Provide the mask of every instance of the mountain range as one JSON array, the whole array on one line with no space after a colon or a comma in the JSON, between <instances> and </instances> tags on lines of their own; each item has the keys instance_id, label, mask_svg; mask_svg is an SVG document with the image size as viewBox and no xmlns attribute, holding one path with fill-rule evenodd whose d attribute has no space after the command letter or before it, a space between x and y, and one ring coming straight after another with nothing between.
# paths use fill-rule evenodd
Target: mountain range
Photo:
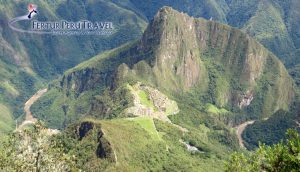
<instances>
[{"instance_id":1,"label":"mountain range","mask_svg":"<svg viewBox=\"0 0 300 172\"><path fill-rule=\"evenodd\" d=\"M216 0L188 1L183 3L180 1L169 1L165 0L157 2L151 1L143 1L143 2L132 0L122 1L114 0L112 1L62 1L42 2L34 1L38 6L39 11L38 20L45 21L61 19L75 21L82 19L95 20L110 20L119 28L117 34L109 38L85 37L57 37L32 35L29 37L25 34L20 34L10 30L7 24L8 20L14 17L22 15L26 12L27 2L20 2L4 1L1 9L1 24L3 48L1 59L3 77L1 87L2 92L1 99L1 109L6 112L7 116L19 117L22 113L22 103L39 88L46 83L61 74L67 69L76 65L83 60L88 59L102 51L116 47L130 40L138 39L146 27L148 21L150 21L158 9L165 5L170 6L178 10L186 12L192 16L215 20L241 29L254 37L281 59L291 71L292 74L298 71L293 66L297 64L298 35L297 30L299 17L297 17L297 11L298 1L285 1L287 2L265 0L263 1L214 1ZM69 48L59 49L57 47L65 47L66 43ZM293 75L297 80L297 73ZM13 12L9 13L4 12L8 10ZM13 96L13 100L8 98ZM103 11L98 14L97 11ZM72 9L73 13L68 9Z\"/></svg>"},{"instance_id":2,"label":"mountain range","mask_svg":"<svg viewBox=\"0 0 300 172\"><path fill-rule=\"evenodd\" d=\"M74 21L85 19L92 21L112 21L117 32L108 37L84 36L57 36L33 35L15 32L10 29L7 22L12 18L26 13L27 2L15 1L6 1L0 7L1 24L0 85L0 135L13 131L15 119L19 123L24 120L23 108L25 101L39 89L47 87L47 92L30 107L33 117L45 122L34 126L27 126L24 132L15 133L14 145L10 143L2 144L17 152L24 152L19 158L7 157L7 162L14 162L16 167L22 164L28 172L40 167L30 166L31 159L26 147L39 147L44 153L40 159L41 163L48 164L43 170L59 169L63 171L81 170L134 171L172 171L176 169L180 171L221 171L229 153L241 150L234 127L246 121L255 120L254 124L248 127L242 135L246 148L255 149L260 141L270 145L281 141L287 128L298 128L299 124L299 49L299 2L295 0L284 1L270 0L225 0L173 1L165 0L159 1L113 0L109 1L65 0L35 2L40 10L36 18L41 21L65 20ZM46 128L59 129L61 134L51 130ZM39 139L45 141L37 145ZM13 171L13 167L5 170ZM20 27L26 26L21 22ZM60 161L56 157L63 157Z\"/></svg>"},{"instance_id":3,"label":"mountain range","mask_svg":"<svg viewBox=\"0 0 300 172\"><path fill-rule=\"evenodd\" d=\"M183 14L177 13L170 9L164 7L164 11L159 12L146 30L141 40L133 42L103 53L69 70L59 79L50 85L50 91L40 101L41 106L33 106L33 112L39 119L59 117L59 120L52 121L57 125L66 122L65 116L73 116L89 114L116 113L101 111L108 109L115 109L104 102L99 101L101 94L107 90L109 94L118 95L120 90L128 83L140 82L153 87L179 98L192 92L199 103L205 104L209 103L219 108L224 108L229 112L237 113L239 117L243 115L248 118L268 117L278 110L283 109L287 110L294 97L293 82L285 68L277 58L260 44L242 32L225 25L214 22L208 22L204 20L195 20ZM114 105L121 103L112 100ZM101 108L99 113L96 107ZM115 97L118 101L122 98ZM46 101L52 103L46 105ZM54 113L50 116L46 113Z\"/></svg>"},{"instance_id":4,"label":"mountain range","mask_svg":"<svg viewBox=\"0 0 300 172\"><path fill-rule=\"evenodd\" d=\"M212 162L220 162L224 157L223 153L227 151L231 152L239 149L237 139L232 127L247 119L261 119L271 116L280 109L288 111L295 101L296 91L294 82L283 65L276 56L248 35L239 30L217 22L193 18L183 13L178 12L169 7L163 7L154 17L140 40L134 41L100 54L65 72L62 77L52 82L48 88L48 92L32 106L32 111L35 117L45 122L47 127L63 129L67 139L72 138L75 145L79 144L76 139L78 137L89 140L96 137L91 133L98 132L94 125L104 126L102 133L109 146L104 150L105 158L114 164L116 160L115 156L123 156L122 148L117 147L129 144L130 140L125 139L121 142L113 142L118 136L113 132L126 134L124 130L118 128L128 123L126 131L133 133L129 126L133 124L124 121L136 121L148 132L157 134L170 147L181 150L177 146L184 143L195 148L197 157L200 151L208 156L200 158L212 166ZM140 165L136 168L130 165L141 162L133 158L128 164L122 159L117 158L121 165L134 171L140 169L148 171L153 169L160 171L167 167L178 168L177 161L172 167L168 163L173 161L171 157L176 154L182 154L178 151L165 161L148 166L146 160L146 166ZM219 171L213 165L210 169L206 165L196 163L193 167L181 166L181 170L205 170ZM75 125L87 133L82 136L71 136L76 129L70 129L69 125L81 119L85 119ZM170 151L163 151L159 154L150 154L148 158L154 156L159 159L165 156ZM176 133L165 129L159 130L163 128L170 127L181 133L170 140L170 136ZM69 144L70 148L66 153L71 153L77 148ZM136 152L140 147L136 148L130 152L138 157ZM94 166L100 162L96 160L95 162L89 161ZM78 155L81 162L84 159L82 155ZM193 157L187 157L188 161L193 161ZM134 139L136 143L144 139ZM107 130L108 125L115 126ZM112 167L110 163L105 169ZM214 147L208 146L213 143ZM99 144L106 144L101 141ZM87 159L95 159L91 157Z\"/></svg>"}]
</instances>

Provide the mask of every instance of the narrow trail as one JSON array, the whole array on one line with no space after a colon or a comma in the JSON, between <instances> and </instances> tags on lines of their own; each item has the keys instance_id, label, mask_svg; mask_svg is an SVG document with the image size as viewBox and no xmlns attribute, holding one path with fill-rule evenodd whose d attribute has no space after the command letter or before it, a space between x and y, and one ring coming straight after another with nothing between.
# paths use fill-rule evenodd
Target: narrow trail
<instances>
[{"instance_id":1,"label":"narrow trail","mask_svg":"<svg viewBox=\"0 0 300 172\"><path fill-rule=\"evenodd\" d=\"M244 141L242 137L242 134L247 126L250 125L251 125L256 121L254 120L249 120L251 121L247 121L241 124L234 128L238 129L236 131L236 132L239 142L240 147L241 147L245 148Z\"/></svg>"},{"instance_id":2,"label":"narrow trail","mask_svg":"<svg viewBox=\"0 0 300 172\"><path fill-rule=\"evenodd\" d=\"M25 116L25 122L24 120L20 126L19 125L17 129L21 128L26 125L28 124L32 124L36 122L37 120L37 119L33 117L32 112L30 110L31 106L42 96L48 91L47 89L44 89L40 90L29 99L28 100L25 104L24 106Z\"/></svg>"}]
</instances>

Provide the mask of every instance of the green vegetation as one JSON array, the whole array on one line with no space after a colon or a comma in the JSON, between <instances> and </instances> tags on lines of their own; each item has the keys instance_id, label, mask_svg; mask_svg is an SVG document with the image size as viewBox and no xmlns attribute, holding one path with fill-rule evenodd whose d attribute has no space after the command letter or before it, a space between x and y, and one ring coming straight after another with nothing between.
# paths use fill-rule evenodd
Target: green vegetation
<instances>
[{"instance_id":1,"label":"green vegetation","mask_svg":"<svg viewBox=\"0 0 300 172\"><path fill-rule=\"evenodd\" d=\"M235 125L249 118L257 119L272 115L278 109L287 109L293 100L293 83L284 67L277 58L258 43L240 31L225 25L200 19L189 19L199 31L208 31L209 38L203 43L197 42L197 35L187 32L185 26L180 20L186 16L169 8L164 8L159 13L146 31L142 40L127 44L97 56L69 70L58 80L50 84L50 91L32 106L32 111L40 120L45 120L48 126L58 128L63 128L83 117L92 116L101 119L109 119L129 116L123 113L125 109L132 106L133 100L130 90L138 81L142 84L159 90L169 98L177 102L179 109L179 113L168 116L172 122L191 131L190 137L184 138L183 140L209 154L213 152L218 157L227 158L224 149L238 150L238 142L234 131L226 124ZM148 94L145 90L136 90L137 95L143 104L149 107L153 106ZM171 51L170 46L166 41L164 33L172 35L168 40L175 40L180 39L183 43L174 44L179 47ZM249 95L254 97L250 105L240 108L239 103ZM177 31L183 32L181 36L177 38ZM163 15L169 16L170 22ZM148 125L143 129L149 131ZM224 145L213 148L217 144ZM194 133L203 133L198 136ZM153 39L161 41L156 43ZM165 57L170 58L168 62ZM177 140L183 139L176 137Z\"/></svg>"},{"instance_id":2,"label":"green vegetation","mask_svg":"<svg viewBox=\"0 0 300 172\"><path fill-rule=\"evenodd\" d=\"M5 133L6 134L8 134L8 132L12 131L14 124L14 122L11 111L7 106L0 104L0 120L1 118L0 125L0 138L1 136L1 135Z\"/></svg>"},{"instance_id":3,"label":"green vegetation","mask_svg":"<svg viewBox=\"0 0 300 172\"><path fill-rule=\"evenodd\" d=\"M154 109L156 109L154 105L152 100L151 100L148 92L135 87L136 86L132 86L128 84L127 83L127 87L132 93L133 94L137 95L141 104L147 107Z\"/></svg>"},{"instance_id":4,"label":"green vegetation","mask_svg":"<svg viewBox=\"0 0 300 172\"><path fill-rule=\"evenodd\" d=\"M16 132L11 134L2 141L1 140L0 155L0 171L17 171L21 169L24 171L71 171L75 165L75 163L72 158L67 156L62 153L62 149L58 149L58 142L51 139L51 133L47 128L46 130L40 122L34 126L28 127L23 131Z\"/></svg>"},{"instance_id":5,"label":"green vegetation","mask_svg":"<svg viewBox=\"0 0 300 172\"><path fill-rule=\"evenodd\" d=\"M290 65L292 63L289 58L291 58L290 52L295 51L295 47L293 46L292 35L288 31L288 24L284 22L285 17L282 11L281 12L282 7L275 3L269 2L261 3L263 2L258 2L256 12L252 18L248 20L243 27L244 32L245 31L255 38L263 44L273 52L285 62Z\"/></svg>"},{"instance_id":6,"label":"green vegetation","mask_svg":"<svg viewBox=\"0 0 300 172\"><path fill-rule=\"evenodd\" d=\"M154 15L162 6L169 6L177 10L185 12L194 17L202 17L206 19L210 19L234 26L243 30L255 38L282 60L289 67L296 65L300 62L298 58L299 54L299 28L300 26L298 20L299 16L298 9L300 4L299 1L291 1L269 0L264 1L254 0L232 0L228 1L206 0L202 0L196 1L188 0L184 2L177 0L172 1L164 0L158 1L160 2L146 0L142 2L138 0L130 0L138 10L138 12L144 14L150 22Z\"/></svg>"},{"instance_id":7,"label":"green vegetation","mask_svg":"<svg viewBox=\"0 0 300 172\"><path fill-rule=\"evenodd\" d=\"M91 1L84 3L81 1L39 1L35 0L17 1L2 0L0 8L1 23L0 28L1 32L0 39L0 103L6 105L11 111L11 117L17 118L23 115L23 106L27 99L35 93L39 89L45 86L45 83L55 78L66 70L91 57L105 50L114 48L122 44L140 37L146 26L146 22L144 18L137 15L132 11L121 5L113 2L100 1ZM39 9L39 13L36 17L37 20L44 21L54 21L61 20L77 21L81 20L100 21L112 21L117 32L110 36L56 36L38 35L18 33L12 30L7 26L7 22L12 18L26 14L28 3L33 3L37 5ZM25 27L26 24L21 22L18 27ZM98 11L104 11L99 14Z\"/></svg>"},{"instance_id":8,"label":"green vegetation","mask_svg":"<svg viewBox=\"0 0 300 172\"><path fill-rule=\"evenodd\" d=\"M285 140L286 138L285 132L290 128L299 131L299 124L300 118L299 114L300 110L299 101L296 101L292 106L290 111L286 111L280 110L278 111L269 118L265 120L258 121L246 128L242 136L246 143L245 142L246 147L250 149L254 149L258 147L260 142L261 143L268 145L278 144L281 140Z\"/></svg>"},{"instance_id":9,"label":"green vegetation","mask_svg":"<svg viewBox=\"0 0 300 172\"><path fill-rule=\"evenodd\" d=\"M256 149L259 145L259 143L263 143L267 145L272 145L278 143L282 140L285 139L285 134L286 130L290 128L295 128L295 129L299 126L295 123L295 119L296 120L294 116L291 112L286 112L281 110L272 115L268 120L264 120L256 122L252 125L248 127L247 127L242 136L246 143L247 148L252 149Z\"/></svg>"},{"instance_id":10,"label":"green vegetation","mask_svg":"<svg viewBox=\"0 0 300 172\"><path fill-rule=\"evenodd\" d=\"M168 115L172 115L178 112L179 111L178 106L176 102L177 101L173 101L171 99L167 107L166 108L166 114Z\"/></svg>"},{"instance_id":11,"label":"green vegetation","mask_svg":"<svg viewBox=\"0 0 300 172\"><path fill-rule=\"evenodd\" d=\"M281 172L290 171L299 171L300 167L299 157L300 149L300 136L297 131L292 130L288 130L287 134L287 138L285 143L281 142L272 146L261 145L259 149L252 153L245 155L242 153L234 153L229 161L227 162L225 171L232 172L232 171L245 172L249 172L268 171L266 172L277 171Z\"/></svg>"},{"instance_id":12,"label":"green vegetation","mask_svg":"<svg viewBox=\"0 0 300 172\"><path fill-rule=\"evenodd\" d=\"M225 1L211 0L198 0L200 1L187 0L183 2L181 0L167 1L169 0L155 1L146 0L142 2L138 0L130 0L131 3L134 4L137 9L149 19L147 20L151 20L158 10L164 6L169 6L179 11L182 11L189 14L189 15L197 17L203 17L207 19L213 18L215 20L226 22L226 14L228 9L228 5Z\"/></svg>"},{"instance_id":13,"label":"green vegetation","mask_svg":"<svg viewBox=\"0 0 300 172\"><path fill-rule=\"evenodd\" d=\"M47 93L46 92L39 102L39 106L34 105L33 107L32 105L31 111L33 112L37 111L34 109L43 107L44 109L44 111L42 111L36 115L36 113L32 113L39 119L43 119L46 125L52 128L61 128L65 122L65 117L63 109L64 99L63 94L62 96L61 92L55 92L55 90L53 88L51 91L50 89ZM53 98L54 99L58 97L57 102L53 102ZM51 107L51 111L50 109Z\"/></svg>"},{"instance_id":14,"label":"green vegetation","mask_svg":"<svg viewBox=\"0 0 300 172\"><path fill-rule=\"evenodd\" d=\"M7 81L6 81L2 83L1 86L6 92L14 97L18 96L19 94L19 93L14 87L14 86Z\"/></svg>"},{"instance_id":15,"label":"green vegetation","mask_svg":"<svg viewBox=\"0 0 300 172\"><path fill-rule=\"evenodd\" d=\"M141 90L139 90L138 93L140 100L142 104L148 107L154 108L153 102L151 100L149 96L145 91Z\"/></svg>"},{"instance_id":16,"label":"green vegetation","mask_svg":"<svg viewBox=\"0 0 300 172\"><path fill-rule=\"evenodd\" d=\"M65 70L92 56L94 57L66 71L63 76L49 85L49 91L32 106L33 115L46 123L47 127L63 129L62 133L52 137L42 138L48 143L37 145L41 130L34 127L25 130L25 137L12 135L0 150L0 168L9 171L24 165L29 172L39 167L28 167L29 163L21 159L13 163L16 152L26 152L26 147L18 147L22 140L27 138L34 148L32 155L43 153L42 162L51 166L59 161L63 162L60 167L67 171L83 169L89 171L93 169L115 171L221 171L223 167L223 160L228 158L228 153L239 150L238 140L233 129L228 125L236 124L248 118L257 119L271 116L270 120L255 123L252 129L247 129L243 136L248 147L254 148L259 140L271 144L280 140L284 130L295 124L295 115L290 112L280 111L273 113L281 108L288 111L295 94L293 82L281 62L270 52L243 32L220 23L192 18L168 8L160 10L140 40L125 44L109 51L105 51L130 40L138 38L145 26L146 16L167 2L162 1L152 8L147 6L153 2L123 1L116 0L111 2L97 1L82 2L78 1L59 1L49 4L45 2L37 2L40 7L46 7L39 16L46 20L55 19L79 20L83 17L90 20L110 20L116 23L117 34L106 38L84 37L53 38L32 36L29 40L25 35L11 33L7 28L3 28L4 46L13 47L19 50L16 54L11 54L10 48L5 49L6 55L1 56L0 67L0 106L1 113L0 117L11 122L6 126L1 124L8 132L13 126L13 117L21 116L23 103L36 89L41 88L43 80L49 80ZM286 26L289 17L284 18L281 8L283 4L275 2L248 2L232 0L231 4L214 0L195 2L191 8L190 2L171 2L180 9L189 9L195 14L231 23L248 4L256 4L245 12L233 25L238 26L254 36L275 53L293 59L295 49L290 43L295 42ZM177 101L180 112L174 115L175 102L165 109L173 124L147 118L139 118L127 119L128 114L124 114L124 110L133 105L133 98L127 85L133 85L138 82L159 90L169 98ZM137 90L137 94L142 104L148 107L155 107L146 90ZM248 161L241 155L236 155L242 158L241 162L234 162L236 157L231 160L234 166L227 169L239 168L246 163L260 163L253 160L256 156ZM196 152L189 152L183 142L198 149ZM9 7L25 5L25 2L12 2ZM265 137L263 130L272 131L274 135ZM287 148L281 145L276 151L282 150L286 156ZM278 131L273 131L277 123L281 124ZM249 104L245 103L249 97L255 97ZM84 117L98 118L79 121ZM269 161L266 168L277 162ZM2 14L7 18L15 14ZM107 9L102 13L96 13L102 9ZM104 53L93 56L102 50ZM292 29L298 28L291 23ZM47 46L46 51L39 51ZM235 8L239 11L228 11ZM293 74L297 79L297 71ZM262 154L268 158L269 154ZM276 50L285 50L282 53ZM23 58L14 59L19 56Z\"/></svg>"},{"instance_id":17,"label":"green vegetation","mask_svg":"<svg viewBox=\"0 0 300 172\"><path fill-rule=\"evenodd\" d=\"M221 171L223 166L223 158L227 155L223 153L233 151L212 140L203 140L200 135L188 133L183 138L183 132L171 124L158 121L153 122L151 118L136 118L134 119L125 119L103 120L85 119L70 126L62 133L51 135L49 130L45 129L40 123L24 131L13 134L2 145L0 149L0 170L15 170L21 167L26 171L38 169L43 170L59 169L64 171L79 170L89 171L94 170L101 171L105 170L112 171L172 171L176 170L185 171ZM181 139L188 140L202 151L202 153L192 153L187 150L185 146L179 140ZM26 146L33 148L26 153L22 153L15 157L16 153L26 150ZM26 145L18 143L27 139ZM29 165L31 160L36 163ZM206 129L208 134L210 129ZM194 132L201 131L197 129ZM39 142L35 141L39 138ZM177 158L180 157L180 162Z\"/></svg>"},{"instance_id":18,"label":"green vegetation","mask_svg":"<svg viewBox=\"0 0 300 172\"><path fill-rule=\"evenodd\" d=\"M299 53L297 49L299 41L297 35L299 29L297 7L300 2L293 1L289 2L273 1L268 0L264 2L255 0L249 1L234 0L230 1L203 0L195 2L190 0L183 2L177 0L171 2L164 0L159 2L145 1L142 2L134 0L122 1L117 0L110 2L98 2L94 1L83 3L79 1L59 1L51 2L29 1L37 4L41 10L38 19L45 20L52 20L63 19L75 21L84 18L92 21L105 20L113 21L117 30L116 34L110 37L101 38L89 36L85 37L51 37L43 36L41 37L18 34L13 32L7 27L0 28L3 30L1 37L1 47L3 47L3 53L1 53L1 72L5 79L1 81L0 88L1 94L0 101L10 107L15 118L23 114L22 110L22 106L25 100L41 87L40 81L48 81L69 68L105 50L113 48L128 41L139 38L146 26L146 20L150 21L156 12L163 6L167 5L196 17L212 18L213 20L220 21L245 30L273 52L279 57L285 61L288 66L299 63L296 58ZM23 14L22 9L25 11L28 1L15 2L4 0L6 10L19 8L19 11L11 10L11 13L0 13L1 17L5 20ZM210 102L221 107L227 102L219 98L226 96L223 92L228 92L228 77L221 77L216 80L217 92L215 93L217 97L216 102ZM7 95L17 96L18 99L8 100ZM94 11L105 10L101 14ZM143 52L148 55L152 52ZM28 89L23 85L29 85ZM5 6L0 6L2 10ZM170 86L174 83L168 83Z\"/></svg>"},{"instance_id":19,"label":"green vegetation","mask_svg":"<svg viewBox=\"0 0 300 172\"><path fill-rule=\"evenodd\" d=\"M135 118L129 119L137 123L143 128L150 134L152 138L154 138L158 140L162 139L161 138L159 134L156 129L155 125L153 121L154 120L148 117L137 117Z\"/></svg>"},{"instance_id":20,"label":"green vegetation","mask_svg":"<svg viewBox=\"0 0 300 172\"><path fill-rule=\"evenodd\" d=\"M192 154L186 150L185 146L178 141L182 138L182 132L172 125L157 120L153 123L152 119L146 118L138 118L131 120L125 119L121 119L98 121L92 120L94 124L100 125L106 139L109 141L112 148L115 152L117 159L117 165L111 164L110 168L111 170L120 169L132 171L161 171L165 170L170 171L178 170L183 171L221 171L222 165L222 161L220 156L226 156L222 153L226 148L217 143L210 147L211 150L207 150L205 147L210 144L202 141L201 137L189 134L186 138L197 140L195 143L200 148L202 147L205 152L205 155L200 154ZM80 142L88 142L88 140L92 138L90 133ZM86 169L95 165L89 164L89 166L85 165ZM71 127L67 132L72 132L74 131ZM158 131L160 138L156 136ZM72 143L72 140L65 143ZM82 157L81 157L78 159L87 159ZM178 161L178 157L180 157L181 161ZM101 159L99 164L101 168ZM91 154L85 154L88 156Z\"/></svg>"},{"instance_id":21,"label":"green vegetation","mask_svg":"<svg viewBox=\"0 0 300 172\"><path fill-rule=\"evenodd\" d=\"M223 108L219 109L219 108L211 104L207 104L206 107L206 111L207 113L220 114L225 114L230 112L228 111L227 110Z\"/></svg>"},{"instance_id":22,"label":"green vegetation","mask_svg":"<svg viewBox=\"0 0 300 172\"><path fill-rule=\"evenodd\" d=\"M25 101L42 85L40 81L38 81L37 77L30 73L24 69L20 69L16 66L10 65L0 59L0 106L1 104L0 111L0 115L1 117L0 121L1 125L0 130L0 134L5 133L13 128L14 128L14 124L13 120L19 118L23 113L23 109ZM0 58L2 57L0 53Z\"/></svg>"},{"instance_id":23,"label":"green vegetation","mask_svg":"<svg viewBox=\"0 0 300 172\"><path fill-rule=\"evenodd\" d=\"M297 65L291 69L289 70L289 74L292 76L295 81L296 84L299 89L300 87L300 64L298 65Z\"/></svg>"}]
</instances>

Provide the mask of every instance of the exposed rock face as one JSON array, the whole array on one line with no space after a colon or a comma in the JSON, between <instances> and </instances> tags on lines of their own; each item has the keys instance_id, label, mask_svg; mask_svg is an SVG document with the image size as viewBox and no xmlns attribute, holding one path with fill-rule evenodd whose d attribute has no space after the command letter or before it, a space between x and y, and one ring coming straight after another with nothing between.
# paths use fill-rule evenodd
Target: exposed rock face
<instances>
[{"instance_id":1,"label":"exposed rock face","mask_svg":"<svg viewBox=\"0 0 300 172\"><path fill-rule=\"evenodd\" d=\"M107 158L112 160L113 162L115 157L114 152L109 141L104 137L104 134L102 130L101 131L101 126L98 125L100 124L95 124L92 122L87 121L79 124L79 126L77 126L76 134L80 141L81 140L85 138L92 134L92 132L96 132L98 145L95 152L98 158Z\"/></svg>"},{"instance_id":2,"label":"exposed rock face","mask_svg":"<svg viewBox=\"0 0 300 172\"><path fill-rule=\"evenodd\" d=\"M249 91L247 91L246 94L243 94L240 99L240 101L238 105L239 105L239 109L240 108L246 107L250 105L254 97L253 93L252 93Z\"/></svg>"},{"instance_id":3,"label":"exposed rock face","mask_svg":"<svg viewBox=\"0 0 300 172\"><path fill-rule=\"evenodd\" d=\"M85 137L88 133L88 132L94 128L94 124L90 122L83 122L83 124L82 122L76 132L80 139L80 140Z\"/></svg>"},{"instance_id":4,"label":"exposed rock face","mask_svg":"<svg viewBox=\"0 0 300 172\"><path fill-rule=\"evenodd\" d=\"M115 161L115 154L113 150L109 141L103 137L104 135L102 131L101 130L98 134L98 142L99 142L96 152L97 157L102 158L108 158L114 161Z\"/></svg>"},{"instance_id":5,"label":"exposed rock face","mask_svg":"<svg viewBox=\"0 0 300 172\"><path fill-rule=\"evenodd\" d=\"M107 78L107 74L99 72L97 69L92 68L88 68L86 69L74 72L71 73L65 76L65 74L63 77L61 81L60 82L61 87L66 89L68 96L70 93L70 91L73 91L79 94L85 91L93 89L97 87L98 84L99 86L99 82L103 84L107 84L106 82L110 81Z\"/></svg>"},{"instance_id":6,"label":"exposed rock face","mask_svg":"<svg viewBox=\"0 0 300 172\"><path fill-rule=\"evenodd\" d=\"M200 152L201 153L205 153L203 152L196 147L192 145L189 144L189 143L182 141L184 140L179 140L180 144L181 143L186 147L187 151L191 152L192 153L196 153Z\"/></svg>"},{"instance_id":7,"label":"exposed rock face","mask_svg":"<svg viewBox=\"0 0 300 172\"><path fill-rule=\"evenodd\" d=\"M153 70L157 77L162 77L161 80L169 80L170 78L174 78L174 84L179 77L179 82L177 82L181 87L183 89L187 89L191 87L196 84L199 80L201 76L205 75L204 67L202 63L201 59L198 58L200 53L198 47L196 32L195 23L194 19L185 15L180 16L180 18L176 18L177 16L168 8L164 8L156 15L153 22L149 26L142 40L142 44L149 44L153 47L157 46ZM154 37L154 42L151 41ZM182 22L178 22L179 19Z\"/></svg>"}]
</instances>

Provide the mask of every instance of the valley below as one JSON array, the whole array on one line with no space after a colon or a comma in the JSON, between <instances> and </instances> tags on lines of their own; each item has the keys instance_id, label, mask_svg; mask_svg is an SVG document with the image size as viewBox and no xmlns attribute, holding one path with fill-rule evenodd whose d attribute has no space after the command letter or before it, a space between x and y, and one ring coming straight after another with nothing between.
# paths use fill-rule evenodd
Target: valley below
<instances>
[{"instance_id":1,"label":"valley below","mask_svg":"<svg viewBox=\"0 0 300 172\"><path fill-rule=\"evenodd\" d=\"M47 88L45 89L40 90L36 93L29 99L28 99L24 105L25 119L21 124L21 125L18 126L17 129L21 129L25 126L29 124L34 124L39 119L34 118L34 117L31 111L30 110L31 106L42 96L49 90Z\"/></svg>"}]
</instances>

